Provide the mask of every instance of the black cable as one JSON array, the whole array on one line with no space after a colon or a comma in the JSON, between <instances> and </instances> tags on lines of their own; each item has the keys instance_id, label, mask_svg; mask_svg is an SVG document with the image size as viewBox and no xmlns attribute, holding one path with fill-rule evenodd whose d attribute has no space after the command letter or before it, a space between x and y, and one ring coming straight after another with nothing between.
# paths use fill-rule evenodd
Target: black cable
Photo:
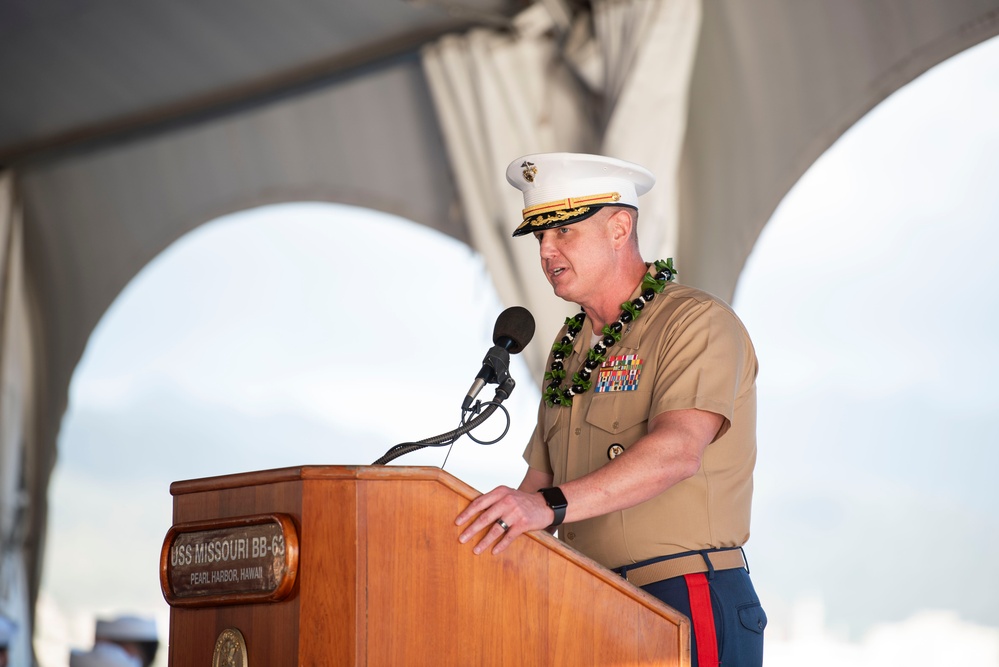
<instances>
[{"instance_id":1,"label":"black cable","mask_svg":"<svg viewBox=\"0 0 999 667\"><path fill-rule=\"evenodd\" d=\"M484 405L484 411L452 431L416 442L409 442L397 444L391 448L381 457L371 465L384 465L401 456L430 446L437 447L450 445L463 435L468 434L473 441L485 445L494 444L504 437L509 430L511 423L509 412L501 404L505 397L497 390L497 395L488 403L482 404L477 402L474 407L463 412L477 413L480 405ZM486 421L498 408L502 410L506 417L506 426L500 436L494 440L486 442L477 440L469 433Z\"/></svg>"},{"instance_id":2,"label":"black cable","mask_svg":"<svg viewBox=\"0 0 999 667\"><path fill-rule=\"evenodd\" d=\"M467 433L468 437L474 442L481 445L488 446L496 443L506 436L511 426L512 421L508 410L502 405L498 403L493 403L491 402L484 405L495 405L501 410L502 410L506 418L506 424L502 433L493 440L489 441L478 440L471 432Z\"/></svg>"}]
</instances>

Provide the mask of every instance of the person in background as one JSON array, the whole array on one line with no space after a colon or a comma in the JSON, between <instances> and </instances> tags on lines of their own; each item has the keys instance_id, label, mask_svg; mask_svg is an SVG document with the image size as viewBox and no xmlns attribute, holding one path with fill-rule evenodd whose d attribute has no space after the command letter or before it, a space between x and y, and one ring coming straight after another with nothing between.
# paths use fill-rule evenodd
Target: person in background
<instances>
[{"instance_id":1,"label":"person in background","mask_svg":"<svg viewBox=\"0 0 999 667\"><path fill-rule=\"evenodd\" d=\"M126 615L111 619L97 619L95 634L95 643L103 642L115 644L123 649L130 655L139 659L142 667L150 667L154 661L159 645L159 640L154 619L131 615Z\"/></svg>"},{"instance_id":2,"label":"person in background","mask_svg":"<svg viewBox=\"0 0 999 667\"><path fill-rule=\"evenodd\" d=\"M749 537L752 477L756 456L756 354L743 324L727 304L705 292L675 283L672 260L645 262L638 245L638 197L654 185L654 175L638 165L603 156L557 153L525 156L507 167L507 180L524 193L523 219L513 236L532 235L538 245L542 269L556 296L580 306L582 312L567 320L550 352L537 425L524 453L529 469L517 490L501 486L475 499L456 519L461 544L476 538L473 553L501 553L520 535L531 530L557 530L560 539L691 618L693 666L757 667L761 665L766 617L750 579L742 547Z\"/></svg>"},{"instance_id":3,"label":"person in background","mask_svg":"<svg viewBox=\"0 0 999 667\"><path fill-rule=\"evenodd\" d=\"M90 651L72 649L70 656L69 667L141 667L142 663L140 658L131 655L123 648L115 644L104 642L97 642Z\"/></svg>"},{"instance_id":4,"label":"person in background","mask_svg":"<svg viewBox=\"0 0 999 667\"><path fill-rule=\"evenodd\" d=\"M13 621L0 614L0 667L8 667L9 661L9 650L10 644L13 639L17 629L16 625Z\"/></svg>"}]
</instances>

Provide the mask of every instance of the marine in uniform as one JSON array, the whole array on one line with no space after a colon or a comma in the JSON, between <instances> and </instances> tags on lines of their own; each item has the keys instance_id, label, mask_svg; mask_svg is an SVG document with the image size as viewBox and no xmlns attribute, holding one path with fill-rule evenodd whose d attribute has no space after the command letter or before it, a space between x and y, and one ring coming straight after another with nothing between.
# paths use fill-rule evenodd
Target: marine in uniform
<instances>
[{"instance_id":1,"label":"marine in uniform","mask_svg":"<svg viewBox=\"0 0 999 667\"><path fill-rule=\"evenodd\" d=\"M142 667L150 667L154 661L159 645L159 639L154 619L132 615L124 615L110 619L97 619L95 629L95 643L110 643L121 647L125 652L139 660Z\"/></svg>"},{"instance_id":2,"label":"marine in uniform","mask_svg":"<svg viewBox=\"0 0 999 667\"><path fill-rule=\"evenodd\" d=\"M557 296L582 306L580 314L567 319L549 355L537 425L524 454L530 469L517 491L501 486L475 500L458 516L462 543L485 531L473 548L476 553L503 551L523 531L556 528L560 539L692 618L692 665L761 665L766 617L751 582L743 548L749 536L753 470L756 457L756 355L747 331L730 307L708 293L673 282L677 272L671 261L642 261L637 242L638 197L652 187L655 177L639 165L601 156L559 153L527 156L512 162L506 179L524 193L523 219L513 236L533 235L539 243L542 267Z\"/></svg>"}]
</instances>

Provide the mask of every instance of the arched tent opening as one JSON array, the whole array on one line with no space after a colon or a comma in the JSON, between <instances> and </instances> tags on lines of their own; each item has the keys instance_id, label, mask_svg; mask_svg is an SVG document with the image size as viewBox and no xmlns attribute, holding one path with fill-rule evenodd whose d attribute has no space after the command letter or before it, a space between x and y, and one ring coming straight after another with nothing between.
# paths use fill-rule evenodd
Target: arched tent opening
<instances>
[{"instance_id":1,"label":"arched tent opening","mask_svg":"<svg viewBox=\"0 0 999 667\"><path fill-rule=\"evenodd\" d=\"M171 521L170 482L234 472L310 464L367 465L398 442L415 441L458 427L461 401L491 343L492 325L502 307L480 257L459 241L397 217L345 205L303 202L265 206L225 216L185 234L139 272L102 317L74 374L51 495L52 518L43 586L45 624L39 626L40 656L53 666L70 646L85 647L93 631L93 616L129 612L156 615L165 642L167 613L153 566ZM490 447L462 438L451 451L432 447L406 456L399 464L441 466L480 489L519 482L525 468L519 453L530 432L539 392L521 357L514 356L512 372L518 386L507 402L511 414L510 434ZM506 425L499 413L474 433L484 441L497 437ZM488 386L479 399L492 398Z\"/></svg>"},{"instance_id":2,"label":"arched tent opening","mask_svg":"<svg viewBox=\"0 0 999 667\"><path fill-rule=\"evenodd\" d=\"M768 652L774 664L937 664L959 660L986 663L999 654L999 619L993 593L999 586L993 569L967 566L999 559L996 465L999 357L994 332L999 323L999 298L993 288L999 277L993 257L998 238L999 195L991 183L999 168L999 87L995 74L999 58L999 40L994 39L938 65L869 113L816 162L785 198L762 235L741 278L734 304L753 336L760 359L759 430L760 443L750 556L771 620Z\"/></svg>"},{"instance_id":3,"label":"arched tent opening","mask_svg":"<svg viewBox=\"0 0 999 667\"><path fill-rule=\"evenodd\" d=\"M919 642L930 624L937 636L959 636L971 661L990 645L990 587L965 582L960 598L942 584L907 585L934 562L946 562L955 547L984 561L995 559L994 544L973 538L992 519L980 509L996 504L989 492L989 417L995 397L987 383L974 393L978 400L955 406L945 397L960 395L952 370L972 368L980 380L997 370L986 322L975 318L995 314L994 300L979 298L994 278L987 261L970 253L991 247L993 210L971 206L971 191L984 198L983 206L995 206L986 177L995 170L993 95L986 86L996 44L990 42L939 67L877 108L827 152L785 201L763 235L741 282L735 305L753 332L761 355L761 448L754 535L749 552L771 613L773 664L801 664L824 654L845 662L888 651L921 650L908 664L917 664L937 648ZM398 225L367 227L353 222L324 228L338 237L329 252L373 253L378 273L392 273L392 240L406 249L402 263L422 256ZM946 339L962 341L947 348L959 357L907 352L912 341ZM888 574L867 566L869 558L888 563L900 542L921 545ZM249 463L218 452L206 459L229 471ZM457 257L436 249L432 262L455 267L470 251L462 247ZM946 317L921 318L922 301L946 305ZM850 604L858 589L880 591L859 610ZM461 308L452 325L477 316L485 333L492 321ZM887 310L910 317L901 331L884 318ZM519 438L511 434L504 458L518 462ZM297 462L325 445L281 452ZM969 293L980 305L975 317L957 303ZM489 282L482 264L474 260L478 293ZM294 304L259 303L261 311L278 314ZM823 257L837 274L824 279L816 273ZM899 386L914 369L919 374L912 393ZM473 367L488 340L470 346ZM434 373L444 373L455 360L431 363ZM450 389L460 393L468 379L459 373ZM246 432L275 433L277 428L253 426ZM340 266L342 273L366 279L358 270ZM971 458L985 461L971 469L960 462ZM952 320L959 331L941 329L942 320ZM403 387L392 387L391 394L407 401ZM252 455L270 454L265 447L250 448ZM231 215L216 225L241 224ZM942 193L957 185L956 200ZM868 153L858 158L857 145L866 145ZM926 167L913 174L905 168L922 164ZM801 550L818 556L796 560ZM306 244L310 251L323 246L314 240ZM192 457L171 453L185 464ZM921 403L934 391L942 396ZM544 331L534 345L546 344ZM279 236L292 230L281 223ZM865 201L863 210L848 208Z\"/></svg>"}]
</instances>

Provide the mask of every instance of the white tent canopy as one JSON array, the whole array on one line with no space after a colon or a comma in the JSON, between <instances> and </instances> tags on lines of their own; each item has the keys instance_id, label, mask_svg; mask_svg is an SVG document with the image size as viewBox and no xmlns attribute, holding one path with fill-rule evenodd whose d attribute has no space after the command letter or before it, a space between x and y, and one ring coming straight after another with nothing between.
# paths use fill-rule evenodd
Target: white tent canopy
<instances>
[{"instance_id":1,"label":"white tent canopy","mask_svg":"<svg viewBox=\"0 0 999 667\"><path fill-rule=\"evenodd\" d=\"M0 610L24 616L38 590L48 483L70 379L93 328L131 278L178 237L217 216L259 204L300 200L339 201L398 214L464 241L483 254L505 302L529 305L546 335L567 309L538 284L534 244L509 238L520 204L501 176L507 162L525 153L549 150L598 151L643 163L657 173L659 183L644 202L640 232L647 258L675 255L682 280L730 299L746 258L776 205L809 165L856 120L895 90L937 63L999 32L999 0L841 0L804 3L793 0L543 0L533 4L511 0L285 0L281 3L184 0L123 4L81 0L0 3L0 276L0 378L0 461ZM542 345L530 361L539 368Z\"/></svg>"}]
</instances>

